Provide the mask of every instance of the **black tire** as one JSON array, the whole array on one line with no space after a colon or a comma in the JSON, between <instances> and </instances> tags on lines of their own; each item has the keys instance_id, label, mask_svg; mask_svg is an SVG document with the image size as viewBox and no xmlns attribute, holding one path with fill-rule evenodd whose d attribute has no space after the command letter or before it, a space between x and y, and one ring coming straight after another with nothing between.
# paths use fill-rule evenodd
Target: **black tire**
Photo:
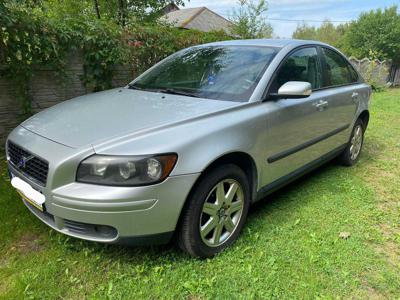
<instances>
[{"instance_id":1,"label":"black tire","mask_svg":"<svg viewBox=\"0 0 400 300\"><path fill-rule=\"evenodd\" d=\"M232 244L237 238L246 220L250 204L250 190L248 180L242 169L235 165L231 164L226 164L212 170L201 178L194 188L189 197L182 213L180 225L178 229L177 239L178 245L181 249L194 257L203 258L207 258L212 257ZM235 203L241 202L241 216L236 218L237 222L233 230L230 232L222 225L224 218L229 218L234 219L230 217L235 214L231 212L229 204L225 215L216 217L218 226L223 226L224 233L230 235L222 244L210 246L207 242L204 232L201 234L200 226L204 216L203 207L206 201L212 197L212 193L217 193L217 184L223 182L224 191L227 185L231 184L238 184L243 191L235 193ZM213 241L218 238L210 237ZM229 194L224 193L224 197ZM244 201L236 200L240 198ZM215 194L215 200L218 195Z\"/></svg>"},{"instance_id":2,"label":"black tire","mask_svg":"<svg viewBox=\"0 0 400 300\"><path fill-rule=\"evenodd\" d=\"M346 147L343 152L342 152L338 158L339 161L342 165L347 166L352 166L357 163L361 154L364 138L365 127L361 119L358 119L355 124L352 130L352 132L348 143ZM353 145L353 140L355 137L356 132L357 128L361 128L361 143L360 148L357 155L354 157L352 154L351 149Z\"/></svg>"}]
</instances>

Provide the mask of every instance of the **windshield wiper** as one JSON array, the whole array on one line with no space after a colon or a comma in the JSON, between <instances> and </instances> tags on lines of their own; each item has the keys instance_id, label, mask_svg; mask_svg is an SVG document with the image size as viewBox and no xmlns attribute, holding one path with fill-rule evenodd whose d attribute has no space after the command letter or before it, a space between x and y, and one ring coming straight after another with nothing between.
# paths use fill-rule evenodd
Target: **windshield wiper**
<instances>
[{"instance_id":1,"label":"windshield wiper","mask_svg":"<svg viewBox=\"0 0 400 300\"><path fill-rule=\"evenodd\" d=\"M198 95L188 92L183 91L170 88L166 88L168 89L163 89L153 90L162 93L178 95L186 96L190 97L201 98Z\"/></svg>"},{"instance_id":2,"label":"windshield wiper","mask_svg":"<svg viewBox=\"0 0 400 300\"><path fill-rule=\"evenodd\" d=\"M146 91L162 93L169 94L180 95L184 96L200 98L198 95L192 93L174 89L172 88L161 89L153 88L145 88L139 87L135 85L129 85L129 88L132 89Z\"/></svg>"},{"instance_id":3,"label":"windshield wiper","mask_svg":"<svg viewBox=\"0 0 400 300\"><path fill-rule=\"evenodd\" d=\"M140 90L146 90L133 84L131 84L129 85L128 86L129 89Z\"/></svg>"}]
</instances>

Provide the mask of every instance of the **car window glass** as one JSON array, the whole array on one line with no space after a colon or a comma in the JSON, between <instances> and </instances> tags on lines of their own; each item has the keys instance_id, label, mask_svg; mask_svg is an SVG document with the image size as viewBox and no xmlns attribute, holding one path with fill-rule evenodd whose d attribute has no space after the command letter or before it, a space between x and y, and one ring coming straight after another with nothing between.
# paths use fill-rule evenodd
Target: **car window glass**
<instances>
[{"instance_id":1,"label":"car window glass","mask_svg":"<svg viewBox=\"0 0 400 300\"><path fill-rule=\"evenodd\" d=\"M271 93L277 93L279 88L284 84L290 81L302 81L311 83L313 89L317 89L321 87L322 78L320 71L318 55L316 48L311 47L309 48L304 48L297 51L290 55L285 61L280 68L277 75L272 84L271 89Z\"/></svg>"},{"instance_id":2,"label":"car window glass","mask_svg":"<svg viewBox=\"0 0 400 300\"><path fill-rule=\"evenodd\" d=\"M186 49L173 55L139 78L134 82L133 86L137 88L150 90L161 90L172 89L176 91L190 93L198 97L218 100L241 101L248 101L266 69L279 50L278 48L270 47L242 46L203 46Z\"/></svg>"},{"instance_id":3,"label":"car window glass","mask_svg":"<svg viewBox=\"0 0 400 300\"><path fill-rule=\"evenodd\" d=\"M325 87L334 86L338 86L352 83L358 81L358 76L356 72L352 68L346 60L339 54L332 50L323 47L322 51L326 62L326 66L327 76L326 81L324 84Z\"/></svg>"}]
</instances>

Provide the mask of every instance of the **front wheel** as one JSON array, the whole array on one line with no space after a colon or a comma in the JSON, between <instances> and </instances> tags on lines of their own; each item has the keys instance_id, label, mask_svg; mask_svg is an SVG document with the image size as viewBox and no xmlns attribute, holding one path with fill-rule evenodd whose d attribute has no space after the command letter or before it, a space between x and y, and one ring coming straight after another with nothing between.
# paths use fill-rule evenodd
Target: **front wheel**
<instances>
[{"instance_id":1,"label":"front wheel","mask_svg":"<svg viewBox=\"0 0 400 300\"><path fill-rule=\"evenodd\" d=\"M358 160L360 156L363 144L364 138L364 125L361 119L358 119L354 125L350 139L345 149L341 155L340 155L339 159L342 164L346 166L351 166L355 164Z\"/></svg>"},{"instance_id":2,"label":"front wheel","mask_svg":"<svg viewBox=\"0 0 400 300\"><path fill-rule=\"evenodd\" d=\"M249 184L245 174L241 168L230 164L221 166L207 174L203 177L193 190L183 213L181 223L178 234L178 244L180 248L195 257L205 258L214 256L233 243L237 238L245 222L249 208L250 200Z\"/></svg>"}]
</instances>

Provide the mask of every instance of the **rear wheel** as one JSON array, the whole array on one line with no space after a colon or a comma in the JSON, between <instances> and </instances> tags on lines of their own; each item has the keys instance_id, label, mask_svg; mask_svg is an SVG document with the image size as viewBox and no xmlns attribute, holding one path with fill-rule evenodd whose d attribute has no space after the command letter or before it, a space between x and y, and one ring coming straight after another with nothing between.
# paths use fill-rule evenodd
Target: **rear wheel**
<instances>
[{"instance_id":1,"label":"rear wheel","mask_svg":"<svg viewBox=\"0 0 400 300\"><path fill-rule=\"evenodd\" d=\"M346 166L351 166L355 164L358 160L360 156L363 144L364 136L364 125L361 119L358 119L355 124L352 131L351 137L345 149L339 157L339 159L342 164Z\"/></svg>"},{"instance_id":2,"label":"rear wheel","mask_svg":"<svg viewBox=\"0 0 400 300\"><path fill-rule=\"evenodd\" d=\"M245 173L238 166L229 164L221 166L217 169L213 170L202 178L193 191L183 212L181 224L178 235L178 243L181 249L196 257L204 258L211 257L218 253L233 243L237 238L245 222L249 207L250 201L249 185Z\"/></svg>"}]
</instances>

